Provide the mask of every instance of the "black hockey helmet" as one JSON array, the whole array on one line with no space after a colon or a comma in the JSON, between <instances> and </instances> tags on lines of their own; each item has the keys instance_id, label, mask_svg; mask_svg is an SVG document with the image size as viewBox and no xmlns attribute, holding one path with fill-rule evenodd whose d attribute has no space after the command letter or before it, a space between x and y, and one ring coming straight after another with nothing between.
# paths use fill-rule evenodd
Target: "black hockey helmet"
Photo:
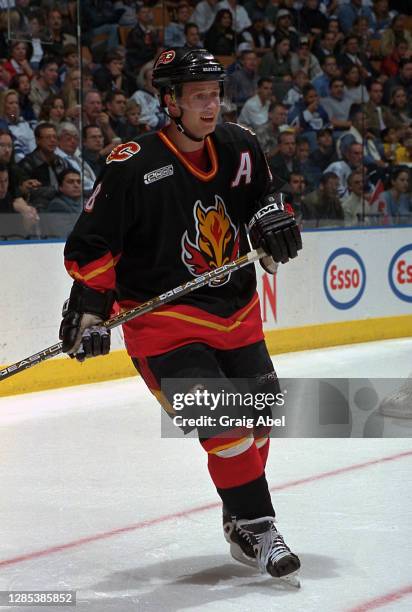
<instances>
[{"instance_id":1,"label":"black hockey helmet","mask_svg":"<svg viewBox=\"0 0 412 612\"><path fill-rule=\"evenodd\" d=\"M184 83L196 81L200 82L205 81L216 81L223 82L225 75L225 71L223 67L207 49L198 49L170 48L161 52L155 62L153 72L152 82L154 87L159 90L161 99L166 91Z\"/></svg>"}]
</instances>

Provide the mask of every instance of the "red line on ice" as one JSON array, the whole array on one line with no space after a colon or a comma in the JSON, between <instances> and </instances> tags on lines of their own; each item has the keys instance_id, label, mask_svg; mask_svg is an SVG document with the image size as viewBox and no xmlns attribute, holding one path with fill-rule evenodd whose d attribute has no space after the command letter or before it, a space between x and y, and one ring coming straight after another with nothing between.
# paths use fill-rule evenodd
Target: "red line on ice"
<instances>
[{"instance_id":1,"label":"red line on ice","mask_svg":"<svg viewBox=\"0 0 412 612\"><path fill-rule=\"evenodd\" d=\"M386 605L399 600L405 597L412 595L412 585L396 590L381 596L375 598L358 605L350 609L348 612L368 612L375 609Z\"/></svg>"},{"instance_id":2,"label":"red line on ice","mask_svg":"<svg viewBox=\"0 0 412 612\"><path fill-rule=\"evenodd\" d=\"M221 506L221 502L214 502L204 505L146 520L127 526L118 528L77 539L73 541L24 554L14 557L8 559L0 560L0 568L42 557L59 552L78 547L82 545L106 539L118 535L159 524L165 522L210 510ZM349 472L369 467L375 465L398 460L412 455L412 450L384 457L335 469L270 487L270 491L278 491L336 476Z\"/></svg>"}]
</instances>

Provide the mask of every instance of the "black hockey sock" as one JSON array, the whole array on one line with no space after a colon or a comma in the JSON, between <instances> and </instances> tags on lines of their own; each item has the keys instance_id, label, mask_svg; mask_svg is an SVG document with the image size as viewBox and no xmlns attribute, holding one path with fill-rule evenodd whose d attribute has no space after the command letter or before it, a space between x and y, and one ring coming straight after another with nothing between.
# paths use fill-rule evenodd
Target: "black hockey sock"
<instances>
[{"instance_id":1,"label":"black hockey sock","mask_svg":"<svg viewBox=\"0 0 412 612\"><path fill-rule=\"evenodd\" d=\"M275 516L275 511L273 507L265 475L264 474L255 480L240 486L225 489L217 488L217 491L222 500L225 507L231 515L239 519L246 519L251 520L265 516Z\"/></svg>"}]
</instances>

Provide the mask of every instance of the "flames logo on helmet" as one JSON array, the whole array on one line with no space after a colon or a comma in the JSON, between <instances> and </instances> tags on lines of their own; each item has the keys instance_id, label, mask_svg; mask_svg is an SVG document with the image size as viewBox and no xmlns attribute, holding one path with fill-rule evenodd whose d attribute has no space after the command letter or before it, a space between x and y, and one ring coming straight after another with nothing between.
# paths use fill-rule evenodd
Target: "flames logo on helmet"
<instances>
[{"instance_id":1,"label":"flames logo on helmet","mask_svg":"<svg viewBox=\"0 0 412 612\"><path fill-rule=\"evenodd\" d=\"M215 205L205 209L200 200L196 201L193 211L196 229L196 239L193 243L189 238L187 230L182 237L182 260L192 275L196 277L230 262L238 257L239 247L239 233L226 210L225 204L219 196L215 195ZM230 274L221 279L216 279L209 282L209 286L220 286L228 282L230 278Z\"/></svg>"},{"instance_id":2,"label":"flames logo on helmet","mask_svg":"<svg viewBox=\"0 0 412 612\"><path fill-rule=\"evenodd\" d=\"M163 51L160 55L156 63L156 68L160 65L166 65L173 61L176 55L175 51L171 50L166 50L168 51Z\"/></svg>"}]
</instances>

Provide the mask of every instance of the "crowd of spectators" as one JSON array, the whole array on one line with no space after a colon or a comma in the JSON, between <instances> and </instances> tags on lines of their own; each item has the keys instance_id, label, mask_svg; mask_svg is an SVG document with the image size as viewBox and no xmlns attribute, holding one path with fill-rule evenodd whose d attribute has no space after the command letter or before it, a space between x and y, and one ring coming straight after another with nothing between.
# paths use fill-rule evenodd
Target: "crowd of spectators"
<instances>
[{"instance_id":1,"label":"crowd of spectators","mask_svg":"<svg viewBox=\"0 0 412 612\"><path fill-rule=\"evenodd\" d=\"M21 234L27 237L66 237L114 146L167 125L168 119L161 107L151 82L154 59L164 46L204 47L218 56L228 70L220 121L234 121L254 131L267 158L276 188L289 193L302 227L405 224L412 224L412 10L411 3L387 0L182 0L142 0L52 0L0 0L0 219L0 238L14 236L6 219L18 220ZM81 17L81 41L76 38L78 13Z\"/></svg>"}]
</instances>

